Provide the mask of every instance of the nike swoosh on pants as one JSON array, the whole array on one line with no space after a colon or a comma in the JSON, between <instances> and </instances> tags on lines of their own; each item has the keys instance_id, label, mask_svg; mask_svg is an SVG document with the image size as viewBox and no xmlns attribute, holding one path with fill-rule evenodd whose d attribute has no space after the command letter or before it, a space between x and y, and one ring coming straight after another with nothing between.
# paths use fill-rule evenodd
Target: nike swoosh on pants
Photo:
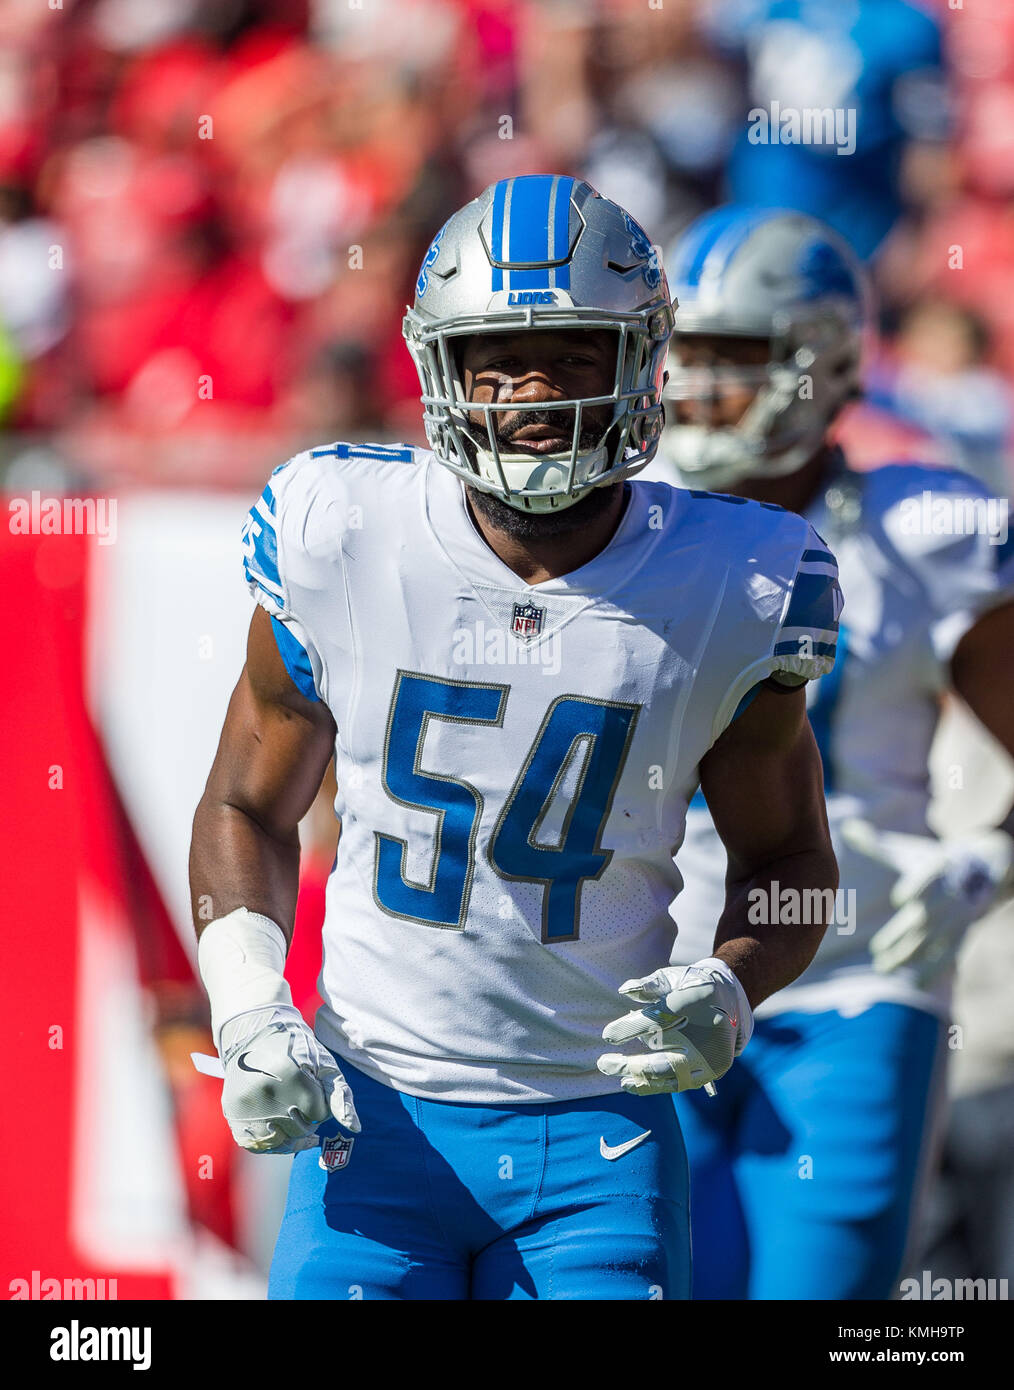
<instances>
[{"instance_id":1,"label":"nike swoosh on pants","mask_svg":"<svg viewBox=\"0 0 1014 1390\"><path fill-rule=\"evenodd\" d=\"M609 1160L615 1160L637 1146L650 1136L652 1131L648 1130L630 1140L616 1146L608 1146L603 1135L600 1139L600 1152L603 1157Z\"/></svg>"}]
</instances>

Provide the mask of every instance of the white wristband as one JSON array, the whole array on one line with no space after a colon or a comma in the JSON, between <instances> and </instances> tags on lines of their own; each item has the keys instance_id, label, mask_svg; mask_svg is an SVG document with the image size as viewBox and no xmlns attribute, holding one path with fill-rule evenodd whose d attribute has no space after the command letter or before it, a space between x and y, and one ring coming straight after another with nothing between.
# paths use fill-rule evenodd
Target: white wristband
<instances>
[{"instance_id":1,"label":"white wristband","mask_svg":"<svg viewBox=\"0 0 1014 1390\"><path fill-rule=\"evenodd\" d=\"M271 1006L292 1004L291 991L283 975L287 947L283 930L271 919L242 907L209 924L200 935L197 963L211 1003L212 1027L216 1045L221 1052L221 1035L224 1025L239 1014Z\"/></svg>"},{"instance_id":2,"label":"white wristband","mask_svg":"<svg viewBox=\"0 0 1014 1390\"><path fill-rule=\"evenodd\" d=\"M702 970L712 970L736 988L739 1007L738 1033L736 1051L738 1057L751 1038L754 1026L753 1013L744 989L737 976L727 962L718 957L711 957L694 962L694 968Z\"/></svg>"}]
</instances>

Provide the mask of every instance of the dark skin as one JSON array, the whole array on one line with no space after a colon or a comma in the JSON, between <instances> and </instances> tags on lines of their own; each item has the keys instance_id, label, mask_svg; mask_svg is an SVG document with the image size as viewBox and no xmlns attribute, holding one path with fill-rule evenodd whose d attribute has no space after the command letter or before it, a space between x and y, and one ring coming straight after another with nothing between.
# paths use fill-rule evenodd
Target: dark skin
<instances>
[{"instance_id":1,"label":"dark skin","mask_svg":"<svg viewBox=\"0 0 1014 1390\"><path fill-rule=\"evenodd\" d=\"M465 341L462 357L463 381L468 398L482 404L510 401L545 405L548 412L556 401L605 394L612 389L616 358L616 335L609 331L539 332L473 336ZM621 520L626 503L622 487L597 490L608 494L603 504L578 529L557 530L548 516L544 535L520 538L509 534L481 508L483 500L473 488L465 489L471 514L488 545L506 565L528 584L537 584L581 568L608 544ZM504 412L497 421L498 433L512 452L539 454L571 448L572 412L561 412L559 422L532 424L530 411ZM592 407L586 415L598 433L609 423L610 407ZM472 417L481 424L481 414Z\"/></svg>"},{"instance_id":2,"label":"dark skin","mask_svg":"<svg viewBox=\"0 0 1014 1390\"><path fill-rule=\"evenodd\" d=\"M1014 603L1005 603L980 618L964 635L951 658L952 687L982 724L1014 758L1014 703L1009 696L1014 687ZM724 490L803 513L826 485L832 452L826 443L800 469L783 477L747 479ZM767 340L715 335L686 335L675 334L673 351L682 367L734 366L753 366L767 361L771 351ZM752 389L724 388L709 400L674 402L675 416L678 423L702 424L717 428L734 426L742 417L753 397ZM1014 807L1000 826L1014 835Z\"/></svg>"},{"instance_id":3,"label":"dark skin","mask_svg":"<svg viewBox=\"0 0 1014 1390\"><path fill-rule=\"evenodd\" d=\"M191 858L191 887L197 928L241 906L272 917L291 938L298 877L298 824L313 800L334 748L335 723L322 704L306 700L293 684L279 656L268 616L258 607L251 621L246 664L231 702L208 784L195 816ZM837 888L837 869L824 814L821 763L806 716L803 688L782 694L766 687L701 760L701 781L730 859L728 901L718 929L715 953L735 969L753 1006L795 978L812 959L826 926L748 926L746 897L752 887L768 890L772 879L797 890ZM534 333L498 343L492 356L467 343L463 360L466 387L475 401L508 399L547 402L605 393L611 388L615 359L612 339L595 344L596 333ZM577 529L522 542L498 529L469 498L477 527L495 553L526 582L533 585L585 565L607 545L623 513L624 497L621 485L605 509ZM563 447L558 424L532 427L522 412L500 424L514 449L541 451ZM211 912L199 912L203 897L211 898Z\"/></svg>"},{"instance_id":4,"label":"dark skin","mask_svg":"<svg viewBox=\"0 0 1014 1390\"><path fill-rule=\"evenodd\" d=\"M334 750L335 722L322 702L308 701L293 683L279 655L269 616L259 607L254 610L248 635L247 660L229 705L216 757L195 818L190 857L192 908L198 936L208 922L243 906L272 918L291 941L297 895L299 855L298 824L311 806ZM201 897L210 898L210 910L201 911Z\"/></svg>"},{"instance_id":5,"label":"dark skin","mask_svg":"<svg viewBox=\"0 0 1014 1390\"><path fill-rule=\"evenodd\" d=\"M770 681L721 736L700 762L701 787L728 857L725 905L717 927L713 955L726 961L739 977L752 1007L798 977L812 961L828 923L804 925L765 925L748 922L749 895L754 888L769 892L773 880L784 890L838 889L838 870L827 823L820 756L806 713L805 685L788 692L774 689Z\"/></svg>"},{"instance_id":6,"label":"dark skin","mask_svg":"<svg viewBox=\"0 0 1014 1390\"><path fill-rule=\"evenodd\" d=\"M1014 688L1014 603L1006 603L980 618L960 640L951 661L952 687L984 726L1014 758L1014 704L1009 695ZM999 826L1014 837L1014 806Z\"/></svg>"}]
</instances>

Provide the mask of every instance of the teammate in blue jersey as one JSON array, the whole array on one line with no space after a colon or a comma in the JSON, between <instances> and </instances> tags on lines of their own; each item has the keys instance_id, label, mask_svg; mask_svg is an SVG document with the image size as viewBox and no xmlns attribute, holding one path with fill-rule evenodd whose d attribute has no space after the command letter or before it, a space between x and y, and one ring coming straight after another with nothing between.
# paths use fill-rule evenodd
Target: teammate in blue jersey
<instances>
[{"instance_id":1,"label":"teammate in blue jersey","mask_svg":"<svg viewBox=\"0 0 1014 1390\"><path fill-rule=\"evenodd\" d=\"M201 966L224 1072L223 1108L238 1144L254 1152L296 1153L270 1281L272 1298L672 1299L689 1297L689 1208L684 1148L670 1094L722 1078L751 1036L752 1008L806 967L825 929L819 915L805 931L747 924L747 893L776 879L798 891L833 891L837 876L823 809L819 759L801 686L832 669L841 600L832 553L806 520L778 508L630 480L655 454L672 311L666 280L644 231L621 209L571 177L503 180L449 219L426 254L404 332L420 374L428 449L340 442L307 451L275 470L244 529L245 571L256 600L245 662L194 828L191 877ZM342 837L328 886L320 1008L313 1031L298 1016L282 976L297 890L298 826L334 756ZM697 785L705 787L733 865L723 929L698 960L673 969L670 902L681 886L673 859Z\"/></svg>"},{"instance_id":2,"label":"teammate in blue jersey","mask_svg":"<svg viewBox=\"0 0 1014 1390\"><path fill-rule=\"evenodd\" d=\"M940 842L927 827L930 785L927 761L945 690L955 691L994 735L1014 754L1014 577L1006 505L962 473L907 464L856 473L826 435L841 406L859 391L861 341L870 306L862 271L844 244L826 227L803 214L734 206L707 213L684 233L667 264L681 308L669 360L669 421L654 475L785 506L805 516L836 551L846 603L836 666L807 690L809 717L822 754L828 814L842 882L831 924L804 978L772 994L759 1010L751 1048L711 1100L690 1094L677 1101L692 1170L696 1298L884 1299L896 1291L913 1209L928 1155L934 1113L940 1101L950 970L965 928L1012 891L1014 815L998 829ZM673 959L689 963L711 936L725 900L724 812L703 788L690 810L679 862L686 887L671 909L680 927ZM755 916L789 923L806 907L780 892L773 900L754 899Z\"/></svg>"}]
</instances>

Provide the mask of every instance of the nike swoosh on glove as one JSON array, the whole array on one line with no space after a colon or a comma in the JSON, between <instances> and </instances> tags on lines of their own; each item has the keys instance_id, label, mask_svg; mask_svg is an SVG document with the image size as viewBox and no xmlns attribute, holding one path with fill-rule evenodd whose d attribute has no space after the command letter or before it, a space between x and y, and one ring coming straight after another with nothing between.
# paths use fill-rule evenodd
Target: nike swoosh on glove
<instances>
[{"instance_id":1,"label":"nike swoosh on glove","mask_svg":"<svg viewBox=\"0 0 1014 1390\"><path fill-rule=\"evenodd\" d=\"M854 819L842 823L841 835L850 848L878 861L899 875L889 896L895 914L871 938L870 949L875 970L884 974L909 966L918 986L925 987L955 959L967 928L1005 900L1014 890L1014 838L998 829L942 840L929 836L883 831L862 820Z\"/></svg>"},{"instance_id":2,"label":"nike swoosh on glove","mask_svg":"<svg viewBox=\"0 0 1014 1390\"><path fill-rule=\"evenodd\" d=\"M598 1069L607 1075L621 1077L621 1089L641 1095L698 1089L722 1077L749 1040L753 1026L752 1011L741 984L726 963L710 959L687 966L666 967L643 979L627 981L618 991L630 1001L647 1005L609 1023L601 1034L607 1043L642 1042L650 1051L631 1055L605 1053L597 1061Z\"/></svg>"},{"instance_id":3,"label":"nike swoosh on glove","mask_svg":"<svg viewBox=\"0 0 1014 1390\"><path fill-rule=\"evenodd\" d=\"M243 1013L228 1021L222 1028L221 1053L225 1075L221 1105L237 1145L254 1153L291 1154L318 1145L317 1127L331 1115L350 1133L359 1133L361 1128L348 1084L330 1052L322 1046L295 1006L280 1005Z\"/></svg>"}]
</instances>

